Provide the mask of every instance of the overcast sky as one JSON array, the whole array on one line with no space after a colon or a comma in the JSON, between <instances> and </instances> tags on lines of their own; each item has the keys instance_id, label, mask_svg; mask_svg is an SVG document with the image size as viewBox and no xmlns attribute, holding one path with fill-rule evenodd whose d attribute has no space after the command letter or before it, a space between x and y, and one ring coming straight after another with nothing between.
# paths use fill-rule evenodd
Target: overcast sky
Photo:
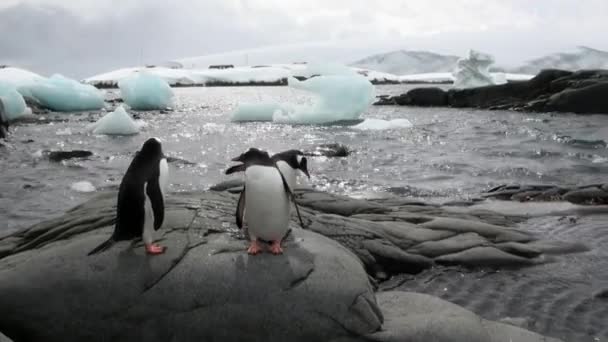
<instances>
[{"instance_id":1,"label":"overcast sky","mask_svg":"<svg viewBox=\"0 0 608 342\"><path fill-rule=\"evenodd\" d=\"M74 77L83 77L125 66L162 62L171 59L267 46L316 42L345 47L340 63L360 58L362 53L374 54L397 49L423 49L443 53L463 55L470 47L494 54L499 64L514 65L527 59L579 45L608 50L608 0L293 0L0 0L0 63L24 67L45 74L59 72ZM355 45L365 47L368 51L348 49ZM319 56L323 56L323 50L319 49Z\"/></svg>"}]
</instances>

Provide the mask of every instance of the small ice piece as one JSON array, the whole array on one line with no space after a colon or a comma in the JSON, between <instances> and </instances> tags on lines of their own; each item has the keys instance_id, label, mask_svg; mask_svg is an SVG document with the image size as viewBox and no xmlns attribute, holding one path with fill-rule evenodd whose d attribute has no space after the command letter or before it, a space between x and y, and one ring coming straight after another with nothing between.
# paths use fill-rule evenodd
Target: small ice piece
<instances>
[{"instance_id":1,"label":"small ice piece","mask_svg":"<svg viewBox=\"0 0 608 342\"><path fill-rule=\"evenodd\" d=\"M280 113L286 113L287 109L283 106L277 103L262 103L258 104L239 104L238 108L233 112L231 117L231 121L236 122L259 121L263 122L266 121L272 121L275 114L280 116Z\"/></svg>"},{"instance_id":2,"label":"small ice piece","mask_svg":"<svg viewBox=\"0 0 608 342\"><path fill-rule=\"evenodd\" d=\"M490 66L494 63L494 59L491 55L479 52L474 50L470 50L468 58L462 58L458 61L455 69L453 73L454 79L454 83L453 87L458 89L479 87L497 84L506 82L506 77L497 77L496 79L490 74L489 70Z\"/></svg>"},{"instance_id":3,"label":"small ice piece","mask_svg":"<svg viewBox=\"0 0 608 342\"><path fill-rule=\"evenodd\" d=\"M62 112L69 112L93 110L97 110L104 107L104 100L103 95L100 90L91 85L83 84L58 74L46 79L38 80L22 86L17 90L24 96L31 97L36 100L43 106L52 110Z\"/></svg>"},{"instance_id":4,"label":"small ice piece","mask_svg":"<svg viewBox=\"0 0 608 342\"><path fill-rule=\"evenodd\" d=\"M134 110L154 110L165 109L173 106L173 100L174 94L168 83L160 77L143 71L141 71L119 81L118 83L123 101Z\"/></svg>"},{"instance_id":5,"label":"small ice piece","mask_svg":"<svg viewBox=\"0 0 608 342\"><path fill-rule=\"evenodd\" d=\"M92 129L94 134L117 135L129 135L138 134L142 124L132 119L122 106L119 106L115 111L107 114L88 128Z\"/></svg>"},{"instance_id":6,"label":"small ice piece","mask_svg":"<svg viewBox=\"0 0 608 342\"><path fill-rule=\"evenodd\" d=\"M71 185L71 189L78 192L86 192L84 193L90 192L94 192L97 190L96 189L93 185L93 184L87 181L82 181L74 183Z\"/></svg>"},{"instance_id":7,"label":"small ice piece","mask_svg":"<svg viewBox=\"0 0 608 342\"><path fill-rule=\"evenodd\" d=\"M365 119L363 122L357 125L353 126L354 129L363 130L380 130L397 129L410 128L414 126L409 120L405 119L384 120L380 119Z\"/></svg>"},{"instance_id":8,"label":"small ice piece","mask_svg":"<svg viewBox=\"0 0 608 342\"><path fill-rule=\"evenodd\" d=\"M22 95L11 85L7 83L2 82L0 85L0 99L3 103L6 117L5 118L6 120L11 121L20 117L27 113L27 109L26 104Z\"/></svg>"}]
</instances>

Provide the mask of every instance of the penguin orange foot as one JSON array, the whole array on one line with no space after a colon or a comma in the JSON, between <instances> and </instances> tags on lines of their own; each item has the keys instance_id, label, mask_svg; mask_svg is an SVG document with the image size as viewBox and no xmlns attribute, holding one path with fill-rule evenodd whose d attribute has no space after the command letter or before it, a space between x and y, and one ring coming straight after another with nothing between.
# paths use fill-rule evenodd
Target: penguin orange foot
<instances>
[{"instance_id":1,"label":"penguin orange foot","mask_svg":"<svg viewBox=\"0 0 608 342\"><path fill-rule=\"evenodd\" d=\"M247 251L249 255L254 255L258 254L262 252L262 249L257 240L252 240L254 241L251 241L250 245Z\"/></svg>"},{"instance_id":2,"label":"penguin orange foot","mask_svg":"<svg viewBox=\"0 0 608 342\"><path fill-rule=\"evenodd\" d=\"M281 241L279 240L274 240L276 241L272 241L270 249L271 253L275 255L279 255L283 253L283 250L281 246Z\"/></svg>"},{"instance_id":3,"label":"penguin orange foot","mask_svg":"<svg viewBox=\"0 0 608 342\"><path fill-rule=\"evenodd\" d=\"M166 248L166 247L158 245L159 244L150 244L145 247L147 253L153 255L163 254L165 252Z\"/></svg>"}]
</instances>

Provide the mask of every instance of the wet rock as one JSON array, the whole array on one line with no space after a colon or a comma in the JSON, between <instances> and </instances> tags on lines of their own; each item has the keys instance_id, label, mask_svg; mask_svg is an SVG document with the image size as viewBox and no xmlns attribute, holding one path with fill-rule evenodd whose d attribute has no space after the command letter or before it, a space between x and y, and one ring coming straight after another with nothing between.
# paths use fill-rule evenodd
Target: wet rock
<instances>
[{"instance_id":1,"label":"wet rock","mask_svg":"<svg viewBox=\"0 0 608 342\"><path fill-rule=\"evenodd\" d=\"M331 143L329 144L322 144L316 147L314 151L306 152L305 151L304 155L311 156L324 156L330 158L341 157L345 157L349 156L351 152L348 147L344 145L336 143Z\"/></svg>"},{"instance_id":2,"label":"wet rock","mask_svg":"<svg viewBox=\"0 0 608 342\"><path fill-rule=\"evenodd\" d=\"M543 253L537 249L532 247L528 244L524 244L516 242L507 242L505 243L501 243L496 245L496 247L505 252L507 252L515 255L520 256L527 258L535 258L541 255Z\"/></svg>"},{"instance_id":3,"label":"wet rock","mask_svg":"<svg viewBox=\"0 0 608 342\"><path fill-rule=\"evenodd\" d=\"M195 163L181 158L173 157L168 157L166 158L168 163L177 164L175 165L189 166L198 165Z\"/></svg>"},{"instance_id":4,"label":"wet rock","mask_svg":"<svg viewBox=\"0 0 608 342\"><path fill-rule=\"evenodd\" d=\"M422 88L416 88L409 91L403 96L395 98L395 102L399 105L424 106L424 107L439 106L446 106L448 103L448 97L446 92L440 88L434 87L426 87Z\"/></svg>"},{"instance_id":5,"label":"wet rock","mask_svg":"<svg viewBox=\"0 0 608 342\"><path fill-rule=\"evenodd\" d=\"M535 238L531 234L526 232L494 225L482 222L477 222L453 218L445 218L441 217L422 224L423 227L431 229L437 229L451 231L461 233L474 232L494 242L505 242L509 241L524 242L532 241Z\"/></svg>"},{"instance_id":6,"label":"wet rock","mask_svg":"<svg viewBox=\"0 0 608 342\"><path fill-rule=\"evenodd\" d=\"M562 241L535 241L528 244L528 247L535 249L539 251L544 254L563 254L580 253L584 252L589 251L588 247L581 243L573 243Z\"/></svg>"},{"instance_id":7,"label":"wet rock","mask_svg":"<svg viewBox=\"0 0 608 342\"><path fill-rule=\"evenodd\" d=\"M599 188L588 188L586 189L574 190L567 193L563 196L566 201L577 204L608 204L608 192L605 191Z\"/></svg>"},{"instance_id":8,"label":"wet rock","mask_svg":"<svg viewBox=\"0 0 608 342\"><path fill-rule=\"evenodd\" d=\"M435 259L436 263L447 265L461 265L473 267L492 267L501 266L506 267L530 265L534 262L527 258L517 256L503 251L494 247L476 247L452 254L443 255Z\"/></svg>"},{"instance_id":9,"label":"wet rock","mask_svg":"<svg viewBox=\"0 0 608 342\"><path fill-rule=\"evenodd\" d=\"M559 340L548 338L526 330L513 326L486 320L459 306L429 295L409 292L390 291L377 293L377 301L385 317L385 322L382 330L368 336L371 341L382 342L422 341L445 342L487 342L510 341L543 342L558 342Z\"/></svg>"},{"instance_id":10,"label":"wet rock","mask_svg":"<svg viewBox=\"0 0 608 342\"><path fill-rule=\"evenodd\" d=\"M303 206L327 213L337 214L344 216L350 216L355 214L372 213L384 213L390 210L387 208L369 201L344 197L340 198L340 200L335 196L315 191L306 191L296 191L298 195L298 203Z\"/></svg>"},{"instance_id":11,"label":"wet rock","mask_svg":"<svg viewBox=\"0 0 608 342\"><path fill-rule=\"evenodd\" d=\"M436 241L426 241L409 249L410 252L423 255L429 257L437 257L443 255L455 253L474 247L491 244L487 240L476 233L463 233L444 239Z\"/></svg>"},{"instance_id":12,"label":"wet rock","mask_svg":"<svg viewBox=\"0 0 608 342\"><path fill-rule=\"evenodd\" d=\"M84 150L74 150L70 151L49 151L48 156L49 160L55 162L59 162L75 158L86 158L92 156L93 154L92 152Z\"/></svg>"},{"instance_id":13,"label":"wet rock","mask_svg":"<svg viewBox=\"0 0 608 342\"><path fill-rule=\"evenodd\" d=\"M491 110L503 110L508 109L541 112L572 112L584 114L599 113L608 114L608 98L604 95L608 89L608 73L604 70L584 70L573 72L551 69L543 70L529 81L511 82L504 84L465 89L451 89L446 92L445 100L439 91L431 91L426 88L411 89L408 93L383 99L376 104L393 105L443 106L483 108Z\"/></svg>"},{"instance_id":14,"label":"wet rock","mask_svg":"<svg viewBox=\"0 0 608 342\"><path fill-rule=\"evenodd\" d=\"M243 187L244 183L245 182L241 179L234 179L222 182L210 187L210 190L215 191L224 191L232 188L239 187Z\"/></svg>"},{"instance_id":15,"label":"wet rock","mask_svg":"<svg viewBox=\"0 0 608 342\"><path fill-rule=\"evenodd\" d=\"M0 305L3 309L0 330L16 341L131 341L135 340L164 341L220 340L225 341L288 341L330 340L344 336L359 336L377 331L384 322L367 276L360 263L350 252L335 242L312 232L294 230L292 239L286 242L284 255L278 256L267 254L251 257L245 253L246 243L221 230L221 221L206 217L206 225L215 225L214 231L192 224L193 210L167 216L167 222L163 230L163 244L168 247L166 254L152 258L145 255L141 246L131 249L128 242L119 243L104 253L89 257L85 254L111 234L109 227L56 240L46 248L26 250L0 260ZM80 215L93 209L80 208ZM30 286L42 283L46 286Z\"/></svg>"}]
</instances>

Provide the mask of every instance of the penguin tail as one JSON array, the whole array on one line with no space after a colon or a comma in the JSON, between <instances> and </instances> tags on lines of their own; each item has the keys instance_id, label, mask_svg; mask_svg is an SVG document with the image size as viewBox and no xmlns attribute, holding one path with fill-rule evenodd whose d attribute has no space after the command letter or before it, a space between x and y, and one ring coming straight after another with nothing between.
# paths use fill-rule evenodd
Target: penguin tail
<instances>
[{"instance_id":1,"label":"penguin tail","mask_svg":"<svg viewBox=\"0 0 608 342\"><path fill-rule=\"evenodd\" d=\"M87 254L88 256L102 252L108 249L115 244L116 241L115 241L112 237L107 240L95 248Z\"/></svg>"}]
</instances>

